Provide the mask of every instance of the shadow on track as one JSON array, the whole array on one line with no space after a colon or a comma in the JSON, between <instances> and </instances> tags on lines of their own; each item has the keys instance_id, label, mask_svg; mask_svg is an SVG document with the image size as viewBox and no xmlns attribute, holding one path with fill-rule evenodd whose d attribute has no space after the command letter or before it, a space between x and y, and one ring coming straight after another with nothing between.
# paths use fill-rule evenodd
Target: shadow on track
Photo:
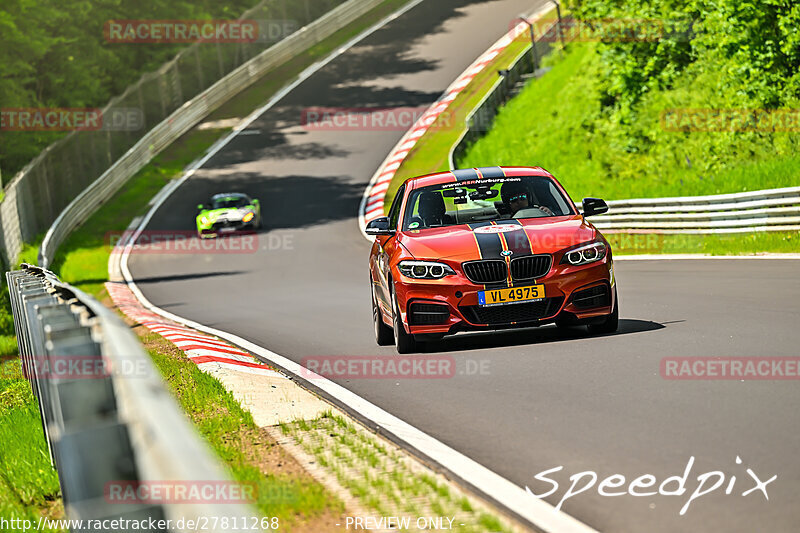
<instances>
[{"instance_id":1,"label":"shadow on track","mask_svg":"<svg viewBox=\"0 0 800 533\"><path fill-rule=\"evenodd\" d=\"M244 274L247 272L245 271L218 271L216 272L212 272L189 274L181 274L166 276L144 277L137 277L136 280L137 285L158 283L168 281L180 281L211 277L228 276Z\"/></svg>"},{"instance_id":2,"label":"shadow on track","mask_svg":"<svg viewBox=\"0 0 800 533\"><path fill-rule=\"evenodd\" d=\"M422 353L430 353L459 351L527 345L532 346L543 344L580 339L609 337L651 331L662 329L667 326L656 322L632 319L620 319L618 332L608 334L589 334L585 327L579 326L568 328L558 328L554 326L544 326L537 328L530 328L515 330L503 330L472 333L449 337L439 341L430 341L423 344Z\"/></svg>"},{"instance_id":3,"label":"shadow on track","mask_svg":"<svg viewBox=\"0 0 800 533\"><path fill-rule=\"evenodd\" d=\"M192 180L192 187L182 189L182 195L172 195L147 226L150 231L192 231L196 229L195 220L198 204L207 203L212 195L221 192L244 192L261 202L262 228L258 233L284 229L298 229L335 221L356 218L364 185L349 183L346 177L334 175L323 177L314 177L298 175L279 177L256 173L236 173L225 177Z\"/></svg>"}]
</instances>

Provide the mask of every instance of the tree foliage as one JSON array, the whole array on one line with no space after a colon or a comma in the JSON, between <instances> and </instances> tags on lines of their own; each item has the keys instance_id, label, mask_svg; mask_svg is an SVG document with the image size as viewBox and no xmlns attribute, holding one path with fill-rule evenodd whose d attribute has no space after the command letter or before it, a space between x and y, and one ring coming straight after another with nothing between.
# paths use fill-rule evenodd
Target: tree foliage
<instances>
[{"instance_id":1,"label":"tree foliage","mask_svg":"<svg viewBox=\"0 0 800 533\"><path fill-rule=\"evenodd\" d=\"M596 102L595 112L582 122L588 143L596 154L598 145L605 148L599 156L610 177L658 176L666 167L676 166L703 174L714 173L749 159L767 159L795 155L800 147L798 131L752 131L684 132L664 131L659 119L664 110L677 109L744 110L797 110L800 97L800 0L573 0L570 7L574 16L588 24L600 20L617 20L634 28L644 21L661 28L660 38L605 38L594 44L595 57L588 67L594 79L593 91L586 94Z\"/></svg>"},{"instance_id":2,"label":"tree foliage","mask_svg":"<svg viewBox=\"0 0 800 533\"><path fill-rule=\"evenodd\" d=\"M0 108L72 107L101 107L112 97L122 92L143 73L154 69L177 53L185 44L114 44L104 41L103 28L107 20L234 19L256 4L258 0L228 0L221 2L214 0L4 0L0 6ZM0 131L0 165L5 182L41 150L64 133Z\"/></svg>"},{"instance_id":3,"label":"tree foliage","mask_svg":"<svg viewBox=\"0 0 800 533\"><path fill-rule=\"evenodd\" d=\"M633 26L638 20L661 24L663 31L660 39L610 39L600 44L598 51L608 68L602 72L601 85L604 106L631 110L648 91L670 89L678 74L693 66L695 74L713 73L718 81L716 89L727 104L771 108L796 105L800 90L800 2L785 0L628 0L576 0L572 7L576 17L587 21L609 19L627 21Z\"/></svg>"}]
</instances>

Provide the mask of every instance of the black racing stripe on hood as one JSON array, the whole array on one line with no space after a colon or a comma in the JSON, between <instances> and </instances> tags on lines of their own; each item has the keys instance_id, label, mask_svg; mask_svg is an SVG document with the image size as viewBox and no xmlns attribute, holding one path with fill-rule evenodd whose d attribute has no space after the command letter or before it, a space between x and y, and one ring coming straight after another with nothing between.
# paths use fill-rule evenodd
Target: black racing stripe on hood
<instances>
[{"instance_id":1,"label":"black racing stripe on hood","mask_svg":"<svg viewBox=\"0 0 800 533\"><path fill-rule=\"evenodd\" d=\"M513 257L518 257L530 255L533 253L528 234L524 231L523 224L518 220L513 219L503 224L514 224L519 226L519 230L503 233L507 242L509 250L513 251Z\"/></svg>"},{"instance_id":2,"label":"black racing stripe on hood","mask_svg":"<svg viewBox=\"0 0 800 533\"><path fill-rule=\"evenodd\" d=\"M475 169L469 168L471 169L459 169L451 171L458 181L463 181L479 179L479 175Z\"/></svg>"},{"instance_id":3,"label":"black racing stripe on hood","mask_svg":"<svg viewBox=\"0 0 800 533\"><path fill-rule=\"evenodd\" d=\"M476 223L468 225L473 231L478 247L482 259L502 259L501 252L503 248L500 235L496 233L480 233L474 232L476 228L492 225L490 221L483 223Z\"/></svg>"},{"instance_id":4,"label":"black racing stripe on hood","mask_svg":"<svg viewBox=\"0 0 800 533\"><path fill-rule=\"evenodd\" d=\"M484 178L501 178L505 177L505 173L501 167L483 167L478 169Z\"/></svg>"}]
</instances>

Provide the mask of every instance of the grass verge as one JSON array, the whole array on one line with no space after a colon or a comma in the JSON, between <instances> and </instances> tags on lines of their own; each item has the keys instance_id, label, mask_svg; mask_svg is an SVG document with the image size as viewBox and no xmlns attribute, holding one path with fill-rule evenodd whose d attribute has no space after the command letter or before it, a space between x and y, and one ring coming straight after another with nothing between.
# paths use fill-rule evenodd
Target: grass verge
<instances>
[{"instance_id":1,"label":"grass verge","mask_svg":"<svg viewBox=\"0 0 800 533\"><path fill-rule=\"evenodd\" d=\"M256 497L255 507L266 517L278 517L281 531L306 531L311 532L328 530L325 526L335 522L344 510L343 504L308 475L299 464L272 439L265 430L257 427L249 413L243 409L232 395L214 377L204 373L174 345L139 325L135 329L172 392L201 434L228 466L232 477L235 481L254 484Z\"/></svg>"},{"instance_id":2,"label":"grass verge","mask_svg":"<svg viewBox=\"0 0 800 533\"><path fill-rule=\"evenodd\" d=\"M716 255L752 255L762 253L797 253L800 249L800 232L753 232L749 233L696 235L692 234L604 234L616 255L655 254L682 254L686 253Z\"/></svg>"},{"instance_id":3,"label":"grass verge","mask_svg":"<svg viewBox=\"0 0 800 533\"><path fill-rule=\"evenodd\" d=\"M37 402L27 381L22 375L19 358L7 358L0 363L0 457L0 515L5 519L29 520L35 523L42 515L56 520L64 517L58 477L50 462L48 448L42 432L42 425ZM46 531L65 531L60 529L47 529Z\"/></svg>"},{"instance_id":4,"label":"grass verge","mask_svg":"<svg viewBox=\"0 0 800 533\"><path fill-rule=\"evenodd\" d=\"M466 533L501 532L515 531L516 527L474 498L418 464L391 443L385 442L372 433L337 415L328 413L312 421L299 421L289 424L281 424L281 431L336 479L338 483L378 516L389 516L408 521L409 527L399 526L398 530L419 528L418 518L436 516L453 520L450 528Z\"/></svg>"}]
</instances>

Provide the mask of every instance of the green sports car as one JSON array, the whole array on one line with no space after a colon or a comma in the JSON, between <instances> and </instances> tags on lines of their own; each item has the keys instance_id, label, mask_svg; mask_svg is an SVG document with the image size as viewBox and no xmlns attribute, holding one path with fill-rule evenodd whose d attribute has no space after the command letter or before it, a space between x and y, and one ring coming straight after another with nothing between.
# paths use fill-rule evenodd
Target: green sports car
<instances>
[{"instance_id":1,"label":"green sports car","mask_svg":"<svg viewBox=\"0 0 800 533\"><path fill-rule=\"evenodd\" d=\"M212 196L210 204L197 205L199 211L196 217L196 221L198 236L202 238L213 238L219 235L241 231L253 231L261 227L261 209L258 199L251 199L248 195L241 193L223 193Z\"/></svg>"}]
</instances>

